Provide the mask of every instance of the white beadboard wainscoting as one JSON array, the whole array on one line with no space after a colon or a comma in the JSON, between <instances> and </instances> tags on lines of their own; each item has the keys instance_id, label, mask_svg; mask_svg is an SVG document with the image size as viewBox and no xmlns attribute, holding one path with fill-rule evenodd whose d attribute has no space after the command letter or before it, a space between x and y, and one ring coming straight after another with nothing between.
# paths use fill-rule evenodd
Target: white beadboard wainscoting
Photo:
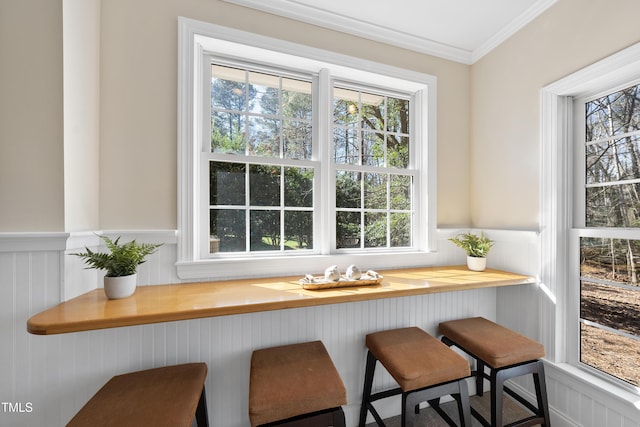
<instances>
[{"instance_id":1,"label":"white beadboard wainscoting","mask_svg":"<svg viewBox=\"0 0 640 427\"><path fill-rule=\"evenodd\" d=\"M63 426L88 399L113 375L130 371L193 361L205 361L209 368L206 387L211 426L238 427L249 425L247 410L248 400L249 364L252 351L259 348L302 341L320 339L324 342L346 385L349 403L345 409L348 426L356 426L361 397L365 356L364 335L370 332L397 327L416 325L435 335L438 321L478 315L493 319L543 342L540 315L545 295L537 284L498 289L484 289L320 306L47 336L37 336L26 333L26 321L32 315L55 305L69 297L95 288L100 274L84 268L77 258L66 255L97 239L91 234L70 236L65 233L39 234L0 234L0 403L0 426ZM554 426L640 427L628 406L618 404L614 397L593 389L590 385L550 363L547 378ZM539 266L539 235L530 231L486 231L496 244L489 257L488 266L538 276ZM149 232L126 232L122 237L166 243L140 270L139 284L177 283L175 235L173 231ZM464 253L445 240L459 230L439 230L438 235L438 252L433 259L440 265L464 264ZM400 403L391 399L380 408L384 416L399 414ZM392 384L387 374L376 377L376 387ZM515 386L530 390L530 383L524 382Z\"/></svg>"}]
</instances>

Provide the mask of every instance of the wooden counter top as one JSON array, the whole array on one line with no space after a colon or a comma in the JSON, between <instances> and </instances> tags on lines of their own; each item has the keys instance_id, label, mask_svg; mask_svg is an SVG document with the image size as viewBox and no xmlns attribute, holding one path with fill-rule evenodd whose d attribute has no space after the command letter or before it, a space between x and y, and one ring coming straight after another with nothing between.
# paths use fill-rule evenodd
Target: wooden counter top
<instances>
[{"instance_id":1,"label":"wooden counter top","mask_svg":"<svg viewBox=\"0 0 640 427\"><path fill-rule=\"evenodd\" d=\"M338 288L323 290L304 290L298 283L300 276L290 277L232 280L228 281L161 285L139 286L133 296L117 300L107 300L102 289L94 290L53 307L31 317L26 324L28 332L39 335L55 334L154 323L256 312L348 302L482 288L536 283L533 277L491 269L481 272L470 271L464 266L450 266L378 271L385 277L380 285Z\"/></svg>"}]
</instances>

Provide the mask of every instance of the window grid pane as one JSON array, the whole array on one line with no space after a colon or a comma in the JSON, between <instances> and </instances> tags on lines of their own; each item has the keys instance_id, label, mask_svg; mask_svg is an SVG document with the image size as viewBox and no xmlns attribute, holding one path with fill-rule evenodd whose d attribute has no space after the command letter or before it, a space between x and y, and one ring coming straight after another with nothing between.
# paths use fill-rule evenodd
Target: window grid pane
<instances>
[{"instance_id":1,"label":"window grid pane","mask_svg":"<svg viewBox=\"0 0 640 427\"><path fill-rule=\"evenodd\" d=\"M336 166L335 182L336 194L336 249L358 248L362 249L411 247L412 243L413 205L413 176L394 173L399 170L410 171L410 145L409 100L387 95L335 86L333 90L333 159ZM340 165L348 165L348 170Z\"/></svg>"},{"instance_id":2,"label":"window grid pane","mask_svg":"<svg viewBox=\"0 0 640 427\"><path fill-rule=\"evenodd\" d=\"M334 162L340 164L363 165L393 167L405 169L409 168L409 137L410 127L409 114L410 104L409 100L366 92L334 87L333 100L333 116Z\"/></svg>"},{"instance_id":3,"label":"window grid pane","mask_svg":"<svg viewBox=\"0 0 640 427\"><path fill-rule=\"evenodd\" d=\"M363 173L351 171L336 170L336 235L337 249L356 248L389 248L410 247L412 243L412 224L413 216L412 205L413 177L409 175L401 175L378 172L374 173L370 172Z\"/></svg>"},{"instance_id":4,"label":"window grid pane","mask_svg":"<svg viewBox=\"0 0 640 427\"><path fill-rule=\"evenodd\" d=\"M313 206L314 168L265 163L254 164L217 159L210 161L209 208L210 253L237 252L265 252L306 249L313 249ZM228 155L309 161L312 157L313 111L313 97L311 77L298 79L275 72L253 70L247 67L211 64L211 152L215 155Z\"/></svg>"},{"instance_id":5,"label":"window grid pane","mask_svg":"<svg viewBox=\"0 0 640 427\"><path fill-rule=\"evenodd\" d=\"M276 158L311 159L312 143L311 135L313 103L311 81L299 80L272 74L213 64L211 70L211 152L270 157Z\"/></svg>"},{"instance_id":6,"label":"window grid pane","mask_svg":"<svg viewBox=\"0 0 640 427\"><path fill-rule=\"evenodd\" d=\"M581 255L580 274L580 319L581 323L580 356L581 362L640 387L640 371L636 368L640 362L640 323L637 316L640 312L640 290L636 265L640 260L640 241L636 240L581 237L580 242ZM616 363L611 364L612 357Z\"/></svg>"},{"instance_id":7,"label":"window grid pane","mask_svg":"<svg viewBox=\"0 0 640 427\"><path fill-rule=\"evenodd\" d=\"M636 368L640 363L640 324L637 319L640 314L640 287L637 268L640 261L640 240L611 238L616 229L640 227L640 103L640 86L636 85L598 98L585 103L585 170L584 205L585 225L589 228L598 228L598 237L580 237L580 362L635 386L640 386L640 374Z\"/></svg>"},{"instance_id":8,"label":"window grid pane","mask_svg":"<svg viewBox=\"0 0 640 427\"><path fill-rule=\"evenodd\" d=\"M300 250L313 250L313 193L314 169L289 166L261 165L215 161L210 161L210 201L209 214L210 254L230 252L262 252Z\"/></svg>"}]
</instances>

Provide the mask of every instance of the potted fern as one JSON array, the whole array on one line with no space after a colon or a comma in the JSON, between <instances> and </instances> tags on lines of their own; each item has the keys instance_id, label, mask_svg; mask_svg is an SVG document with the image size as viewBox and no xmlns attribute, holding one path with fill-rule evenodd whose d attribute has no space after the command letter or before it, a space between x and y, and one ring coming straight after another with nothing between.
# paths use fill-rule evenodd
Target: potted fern
<instances>
[{"instance_id":1,"label":"potted fern","mask_svg":"<svg viewBox=\"0 0 640 427\"><path fill-rule=\"evenodd\" d=\"M467 257L467 267L473 271L484 271L486 267L486 257L494 242L487 237L483 231L479 236L470 232L468 233L461 233L454 237L449 239L452 243L466 251Z\"/></svg>"},{"instance_id":2,"label":"potted fern","mask_svg":"<svg viewBox=\"0 0 640 427\"><path fill-rule=\"evenodd\" d=\"M162 244L152 244L146 243L138 244L135 240L122 244L119 243L120 237L113 240L106 236L99 236L104 242L109 252L97 252L85 247L86 252L72 254L83 259L88 266L87 268L93 268L101 270L106 270L106 274L104 278L104 290L108 299L116 299L128 297L135 292L137 281L137 267L146 261L145 258L156 251Z\"/></svg>"}]
</instances>

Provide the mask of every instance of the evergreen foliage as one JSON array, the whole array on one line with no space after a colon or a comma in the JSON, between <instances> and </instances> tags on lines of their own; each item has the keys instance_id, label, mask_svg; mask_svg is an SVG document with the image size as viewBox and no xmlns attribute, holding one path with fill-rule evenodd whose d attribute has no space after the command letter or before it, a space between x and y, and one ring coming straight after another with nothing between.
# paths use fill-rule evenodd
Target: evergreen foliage
<instances>
[{"instance_id":1,"label":"evergreen foliage","mask_svg":"<svg viewBox=\"0 0 640 427\"><path fill-rule=\"evenodd\" d=\"M119 244L120 237L113 240L106 236L99 236L105 243L110 253L96 252L86 247L86 252L71 254L83 258L88 267L107 271L106 277L120 277L137 273L137 266L145 262L145 257L155 252L163 244L149 244L147 243L139 244L134 240L123 244Z\"/></svg>"},{"instance_id":2,"label":"evergreen foliage","mask_svg":"<svg viewBox=\"0 0 640 427\"><path fill-rule=\"evenodd\" d=\"M487 255L494 242L489 239L482 231L480 236L470 233L462 233L450 239L449 240L464 250L468 256L481 258Z\"/></svg>"}]
</instances>

